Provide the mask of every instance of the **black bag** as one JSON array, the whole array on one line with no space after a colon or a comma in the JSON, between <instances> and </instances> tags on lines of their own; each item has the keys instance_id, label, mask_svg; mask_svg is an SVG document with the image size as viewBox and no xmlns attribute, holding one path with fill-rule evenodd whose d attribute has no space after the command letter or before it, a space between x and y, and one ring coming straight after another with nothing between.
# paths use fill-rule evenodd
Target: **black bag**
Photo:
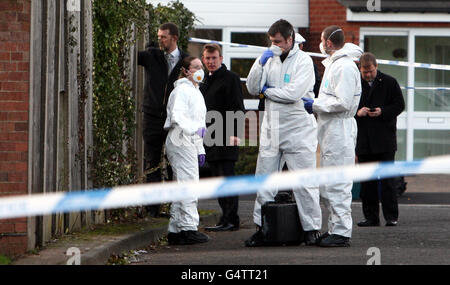
<instances>
[{"instance_id":1,"label":"black bag","mask_svg":"<svg viewBox=\"0 0 450 285\"><path fill-rule=\"evenodd\" d=\"M394 187L397 194L397 197L399 197L406 191L407 187L406 188L407 182L405 182L404 176L400 176L398 177L394 177L393 180Z\"/></svg>"},{"instance_id":2,"label":"black bag","mask_svg":"<svg viewBox=\"0 0 450 285\"><path fill-rule=\"evenodd\" d=\"M268 202L263 205L261 210L262 222L262 230L264 238L264 243L268 245L297 245L304 241L304 234L302 226L300 222L297 205L289 192L279 192L275 198L275 202Z\"/></svg>"}]
</instances>

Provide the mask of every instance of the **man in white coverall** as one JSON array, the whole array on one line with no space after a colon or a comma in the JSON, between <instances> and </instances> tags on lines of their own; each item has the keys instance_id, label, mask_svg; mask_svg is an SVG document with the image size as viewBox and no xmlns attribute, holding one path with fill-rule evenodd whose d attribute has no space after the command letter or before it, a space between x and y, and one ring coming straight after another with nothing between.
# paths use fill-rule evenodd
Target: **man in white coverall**
<instances>
[{"instance_id":1,"label":"man in white coverall","mask_svg":"<svg viewBox=\"0 0 450 285\"><path fill-rule=\"evenodd\" d=\"M324 167L330 166L355 165L355 148L357 132L357 126L354 117L358 107L362 90L359 71L353 59L360 57L363 52L358 46L350 43L345 44L343 30L336 26L329 26L321 33L321 44L320 48L322 53L329 55L323 62L325 69L318 97L317 99L302 98L308 112L317 114L318 128L318 137L320 148L320 164ZM328 223L328 231L319 238L317 244L323 247L343 247L350 246L350 239L352 231L351 203L352 199L352 181L341 181L337 183L320 186L320 193L323 200L330 212Z\"/></svg>"},{"instance_id":2,"label":"man in white coverall","mask_svg":"<svg viewBox=\"0 0 450 285\"><path fill-rule=\"evenodd\" d=\"M273 46L264 52L254 63L247 78L247 87L250 94L254 95L265 94L265 113L261 127L259 152L257 162L256 175L267 174L279 171L281 159L285 160L289 169L293 170L316 167L317 134L317 124L314 116L306 113L301 97L314 98L313 88L315 79L312 59L294 43L294 30L291 24L284 20L279 20L270 27L268 34ZM312 183L308 185L304 185L293 190L298 207L301 224L305 232L305 243L313 246L320 235L321 223L321 211L319 201L320 197L318 186ZM254 222L258 228L257 232L245 242L246 246L263 246L261 207L268 201L274 201L277 190L268 191L258 192L254 210Z\"/></svg>"}]
</instances>

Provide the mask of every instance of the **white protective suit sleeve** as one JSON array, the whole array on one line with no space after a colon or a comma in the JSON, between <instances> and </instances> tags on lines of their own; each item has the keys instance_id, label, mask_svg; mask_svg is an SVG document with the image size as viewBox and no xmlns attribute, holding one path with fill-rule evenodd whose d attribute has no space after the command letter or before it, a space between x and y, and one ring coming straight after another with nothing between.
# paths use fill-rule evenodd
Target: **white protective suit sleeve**
<instances>
[{"instance_id":1,"label":"white protective suit sleeve","mask_svg":"<svg viewBox=\"0 0 450 285\"><path fill-rule=\"evenodd\" d=\"M189 118L188 114L193 111L189 107L190 94L187 93L185 88L180 88L170 96L176 96L173 99L173 104L171 112L171 117L170 119L172 124L177 124L183 131L187 135L194 135L198 129L195 124L192 124L192 120Z\"/></svg>"},{"instance_id":2,"label":"white protective suit sleeve","mask_svg":"<svg viewBox=\"0 0 450 285\"><path fill-rule=\"evenodd\" d=\"M268 88L264 94L266 98L275 102L279 103L290 104L295 103L301 101L301 97L311 97L307 94L313 94L313 88L315 81L315 77L313 63L311 57L307 56L301 56L296 63L298 64L292 70L291 78L290 82L286 84L280 88Z\"/></svg>"},{"instance_id":3,"label":"white protective suit sleeve","mask_svg":"<svg viewBox=\"0 0 450 285\"><path fill-rule=\"evenodd\" d=\"M246 85L248 90L249 94L256 96L259 96L261 89L261 83L263 71L263 66L259 63L260 59L260 57L258 57L255 61L247 77ZM272 59L272 58L268 60L267 65Z\"/></svg>"},{"instance_id":4,"label":"white protective suit sleeve","mask_svg":"<svg viewBox=\"0 0 450 285\"><path fill-rule=\"evenodd\" d=\"M194 138L194 143L197 150L197 154L206 154L203 144L203 138L199 137L201 136L195 135Z\"/></svg>"},{"instance_id":5,"label":"white protective suit sleeve","mask_svg":"<svg viewBox=\"0 0 450 285\"><path fill-rule=\"evenodd\" d=\"M331 75L329 84L336 87L334 88L326 88L321 92L326 92L330 90L335 90L334 94L330 93L327 93L328 96L320 97L315 99L313 105L313 111L318 113L323 112L328 113L343 112L350 111L353 105L353 97L357 94L353 94L355 91L355 86L357 86L357 79L354 70L348 66L339 66L335 72L335 74Z\"/></svg>"}]
</instances>

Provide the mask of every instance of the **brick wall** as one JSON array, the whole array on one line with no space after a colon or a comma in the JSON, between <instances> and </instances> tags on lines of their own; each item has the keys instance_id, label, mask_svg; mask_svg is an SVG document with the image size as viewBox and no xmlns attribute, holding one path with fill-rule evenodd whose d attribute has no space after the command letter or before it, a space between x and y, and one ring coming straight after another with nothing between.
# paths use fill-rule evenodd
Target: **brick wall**
<instances>
[{"instance_id":1,"label":"brick wall","mask_svg":"<svg viewBox=\"0 0 450 285\"><path fill-rule=\"evenodd\" d=\"M319 48L321 32L328 26L333 25L339 26L344 30L346 41L359 45L359 36L360 27L416 27L431 28L435 27L448 28L450 27L450 23L430 23L408 22L347 22L346 17L346 8L335 0L309 0L309 29L302 29L300 32L304 34L307 41L305 48L306 51L316 52L320 53ZM319 59L315 58L314 61L318 66L320 71L323 72L323 65L321 64Z\"/></svg>"},{"instance_id":2,"label":"brick wall","mask_svg":"<svg viewBox=\"0 0 450 285\"><path fill-rule=\"evenodd\" d=\"M0 7L0 196L27 194L28 156L28 126L29 104L29 80L30 30L30 10L31 0L0 0ZM0 254L15 255L25 252L27 248L27 219L23 218L0 220Z\"/></svg>"}]
</instances>

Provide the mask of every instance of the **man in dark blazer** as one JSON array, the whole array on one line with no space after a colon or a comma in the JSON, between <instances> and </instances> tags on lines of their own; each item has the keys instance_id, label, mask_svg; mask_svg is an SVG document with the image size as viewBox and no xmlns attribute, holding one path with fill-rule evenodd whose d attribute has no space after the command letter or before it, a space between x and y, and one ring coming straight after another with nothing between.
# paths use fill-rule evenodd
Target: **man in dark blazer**
<instances>
[{"instance_id":1,"label":"man in dark blazer","mask_svg":"<svg viewBox=\"0 0 450 285\"><path fill-rule=\"evenodd\" d=\"M375 56L370 53L364 53L360 58L360 69L362 80L362 92L357 114L355 117L357 122L358 130L356 149L357 158L360 163L368 162L391 161L395 160L395 153L397 149L396 130L397 116L405 109L405 104L401 90L397 81L392 77L377 70L377 65ZM379 226L380 222L379 217L379 200L381 200L383 214L386 221L386 226L396 226L398 218L398 205L394 179L390 178L386 179L369 181L361 183L361 191L360 195L362 200L363 212L365 220L357 224L362 227L372 226Z\"/></svg>"},{"instance_id":2,"label":"man in dark blazer","mask_svg":"<svg viewBox=\"0 0 450 285\"><path fill-rule=\"evenodd\" d=\"M146 172L149 172L146 177L146 182L161 182L161 170L159 167L161 159L162 148L166 140L167 132L163 128L166 118L166 110L168 98L174 87L173 85L179 76L182 60L188 55L178 48L177 44L179 33L177 26L172 23L165 23L160 26L158 32L158 40L159 48L150 46L146 50L138 52L138 65L145 67L144 98L143 106L144 118L144 126L143 130L144 146L144 168ZM145 207L151 216L159 216L160 205L153 205ZM171 177L171 170L169 166L168 172Z\"/></svg>"},{"instance_id":3,"label":"man in dark blazer","mask_svg":"<svg viewBox=\"0 0 450 285\"><path fill-rule=\"evenodd\" d=\"M203 62L209 72L200 88L205 100L208 113L207 118L212 114L220 114L223 124L215 127L213 132L213 124L218 123L213 121L207 123L208 130L204 141L205 145L206 159L212 176L234 176L234 172L235 162L238 160L239 142L240 131L242 126L238 126L238 120L228 121L226 115L231 113L241 111L243 116L244 109L242 88L239 76L233 72L229 71L226 66L222 63L223 59L220 46L216 44L208 44L203 47L202 58ZM238 196L224 197L218 199L222 212L222 216L217 226L205 228L209 231L229 231L238 230L240 221L238 214ZM224 140L215 140L220 137ZM227 137L227 133L232 135ZM211 141L207 140L212 137Z\"/></svg>"}]
</instances>

